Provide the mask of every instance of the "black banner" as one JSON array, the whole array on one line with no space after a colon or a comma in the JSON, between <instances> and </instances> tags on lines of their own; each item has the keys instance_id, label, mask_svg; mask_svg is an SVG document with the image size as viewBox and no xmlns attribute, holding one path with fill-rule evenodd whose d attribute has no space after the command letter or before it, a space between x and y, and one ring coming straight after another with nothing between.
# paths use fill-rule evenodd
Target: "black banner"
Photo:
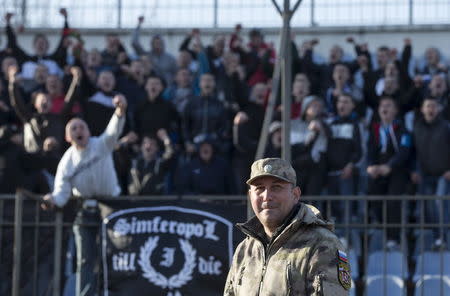
<instances>
[{"instance_id":1,"label":"black banner","mask_svg":"<svg viewBox=\"0 0 450 296\"><path fill-rule=\"evenodd\" d=\"M243 221L245 213L245 206L214 205L195 202L183 202L158 204L141 201L143 202L129 202L128 207L122 202L118 210L111 209L111 204L101 206L103 219L102 228L102 258L104 286L104 296L129 295L137 296L146 295L182 296L193 295L222 295L224 285L232 258L235 242L241 239L240 235L236 236L234 225L236 221Z\"/></svg>"}]
</instances>

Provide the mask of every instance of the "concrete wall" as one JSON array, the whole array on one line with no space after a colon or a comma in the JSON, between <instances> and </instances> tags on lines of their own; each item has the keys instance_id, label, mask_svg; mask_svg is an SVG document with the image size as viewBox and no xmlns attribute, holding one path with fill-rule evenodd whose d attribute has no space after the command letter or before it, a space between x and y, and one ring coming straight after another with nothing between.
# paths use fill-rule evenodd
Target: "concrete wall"
<instances>
[{"instance_id":1,"label":"concrete wall","mask_svg":"<svg viewBox=\"0 0 450 296\"><path fill-rule=\"evenodd\" d=\"M297 44L306 39L317 38L321 41L316 48L316 52L322 55L326 56L329 49L332 45L337 44L341 45L347 53L353 53L352 47L345 42L346 36L353 36L357 42L367 42L371 50L381 45L386 45L400 49L403 45L404 38L408 37L412 39L414 56L422 56L426 48L432 46L439 48L445 56L450 57L450 25L448 26L430 26L410 27L406 26L390 27L372 27L358 28L354 27L338 28L293 28L296 38ZM133 53L131 46L131 31L127 30L80 30L86 42L86 49L96 48L103 49L105 41L104 37L108 32L113 32L118 34L126 47L129 49L128 53ZM168 29L166 30L143 30L141 41L145 49L148 48L150 36L154 33L161 33L165 38L167 47L170 52L176 53L179 45L184 37L191 29ZM33 35L38 32L48 34L52 49L56 46L59 36L60 30L28 30L18 35L19 44L28 51L31 51L31 47ZM230 34L229 30L212 29L210 30L202 30L204 44L209 44L213 36L219 34ZM266 40L278 44L279 29L275 28L262 29L266 36ZM0 46L4 47L6 43L6 36L3 34L1 39L2 41ZM244 31L245 38L248 34Z\"/></svg>"}]
</instances>

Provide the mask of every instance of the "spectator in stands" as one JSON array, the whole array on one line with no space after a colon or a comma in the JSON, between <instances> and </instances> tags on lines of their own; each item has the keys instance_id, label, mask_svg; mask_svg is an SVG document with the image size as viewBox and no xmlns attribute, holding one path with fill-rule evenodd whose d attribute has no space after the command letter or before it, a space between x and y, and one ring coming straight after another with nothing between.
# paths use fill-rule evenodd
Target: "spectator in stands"
<instances>
[{"instance_id":1,"label":"spectator in stands","mask_svg":"<svg viewBox=\"0 0 450 296\"><path fill-rule=\"evenodd\" d=\"M441 73L446 75L448 71L448 67L445 63L441 57L441 54L437 48L433 47L430 47L426 49L424 59L425 57L425 64L423 68L421 70L420 68L416 68L416 74L423 75L430 75L432 76L436 74L441 74Z\"/></svg>"},{"instance_id":2,"label":"spectator in stands","mask_svg":"<svg viewBox=\"0 0 450 296\"><path fill-rule=\"evenodd\" d=\"M226 140L229 133L229 124L227 118L227 114L223 105L217 98L215 91L215 80L212 74L206 73L201 76L200 81L200 86L201 92L200 96L195 97L186 105L184 114L183 115L183 135L185 143L186 151L191 154L195 151L195 144L198 144L200 139L207 137L211 138L211 140L221 144L220 153L227 152L231 142Z\"/></svg>"},{"instance_id":3,"label":"spectator in stands","mask_svg":"<svg viewBox=\"0 0 450 296\"><path fill-rule=\"evenodd\" d=\"M247 79L247 83L252 86L259 82L266 83L272 76L273 71L275 62L275 50L273 49L273 45L264 42L264 37L261 31L257 29L252 29L249 33L250 43L249 41L248 47L249 49L245 59L244 64L246 68Z\"/></svg>"},{"instance_id":4,"label":"spectator in stands","mask_svg":"<svg viewBox=\"0 0 450 296\"><path fill-rule=\"evenodd\" d=\"M127 105L124 96L116 95L113 100L113 104L116 108L104 133L98 137L91 137L89 128L85 122L78 118L71 119L66 127L66 139L71 145L62 158L58 166L53 192L43 196L44 208L53 206L64 207L72 194L78 197L79 207L74 227L75 239L77 254L76 295L83 295L90 296L96 294L97 284L96 277L94 273L95 268L98 263L98 253L100 248L97 248L96 238L98 233L98 228L84 225L92 223L100 223L100 220L96 197L109 196L117 196L121 193L112 159L112 153L124 126Z\"/></svg>"},{"instance_id":5,"label":"spectator in stands","mask_svg":"<svg viewBox=\"0 0 450 296\"><path fill-rule=\"evenodd\" d=\"M37 63L33 78L29 79L23 79L21 82L22 87L25 94L30 97L33 92L38 91L42 91L45 89L45 85L48 75L49 75L47 66L45 64Z\"/></svg>"},{"instance_id":6,"label":"spectator in stands","mask_svg":"<svg viewBox=\"0 0 450 296\"><path fill-rule=\"evenodd\" d=\"M281 157L282 145L283 145L282 140L282 125L280 121L275 121L270 124L269 129L269 140L265 155L263 156L266 158L279 158Z\"/></svg>"},{"instance_id":7,"label":"spectator in stands","mask_svg":"<svg viewBox=\"0 0 450 296\"><path fill-rule=\"evenodd\" d=\"M97 80L97 88L91 90L89 91L94 93L86 100L81 101L84 103L83 109L86 121L93 136L98 136L103 132L109 122L109 118L113 115L115 108L113 103L113 99L117 93L115 90L116 84L116 80L113 72L106 70L100 73Z\"/></svg>"},{"instance_id":8,"label":"spectator in stands","mask_svg":"<svg viewBox=\"0 0 450 296\"><path fill-rule=\"evenodd\" d=\"M315 96L308 96L303 101L301 110L302 110L300 119L292 120L291 134L292 156L292 163L297 175L298 181L302 190L305 195L320 195L326 178L326 161L325 157L327 149L327 139L328 129L323 121L324 105L322 100Z\"/></svg>"},{"instance_id":9,"label":"spectator in stands","mask_svg":"<svg viewBox=\"0 0 450 296\"><path fill-rule=\"evenodd\" d=\"M412 181L419 184L419 194L426 195L434 195L441 196L450 195L450 123L439 115L442 107L438 100L430 97L426 97L422 104L421 110L423 117L418 119L415 124L413 134L416 153L417 171L412 174ZM449 222L449 218L450 208L449 201L435 200L433 201L426 201L426 216L427 222L432 223ZM437 241L438 246L440 241Z\"/></svg>"},{"instance_id":10,"label":"spectator in stands","mask_svg":"<svg viewBox=\"0 0 450 296\"><path fill-rule=\"evenodd\" d=\"M207 195L234 194L235 193L231 168L228 162L219 155L215 150L215 139L211 139L206 137L198 141L198 154L196 155L183 167L179 171L177 179L180 193L188 194Z\"/></svg>"},{"instance_id":11,"label":"spectator in stands","mask_svg":"<svg viewBox=\"0 0 450 296\"><path fill-rule=\"evenodd\" d=\"M166 178L174 162L175 154L171 141L167 133L164 129L160 129L157 133L158 138L146 136L143 137L141 143L141 152L139 156L132 160L128 188L129 194L134 195L159 195L167 193L167 182ZM162 154L160 152L160 141L164 142L164 150Z\"/></svg>"},{"instance_id":12,"label":"spectator in stands","mask_svg":"<svg viewBox=\"0 0 450 296\"><path fill-rule=\"evenodd\" d=\"M180 116L184 113L185 108L187 104L192 98L194 95L193 80L192 73L186 68L180 68L177 72L175 79L175 83L171 86L167 88L164 93L164 97L168 100L174 105Z\"/></svg>"},{"instance_id":13,"label":"spectator in stands","mask_svg":"<svg viewBox=\"0 0 450 296\"><path fill-rule=\"evenodd\" d=\"M171 85L175 75L177 67L175 58L171 54L166 52L164 42L161 35L154 35L151 39L150 47L150 51L146 52L142 47L139 40L140 38L140 32L142 24L144 21L144 17L140 16L138 19L138 25L134 31L132 41L132 45L137 55L142 55L144 54L149 56L153 69L158 75L162 77L167 85Z\"/></svg>"},{"instance_id":14,"label":"spectator in stands","mask_svg":"<svg viewBox=\"0 0 450 296\"><path fill-rule=\"evenodd\" d=\"M355 183L357 175L357 170L354 166L360 161L362 154L362 146L360 132L357 115L354 112L355 104L351 95L343 93L339 96L337 102L337 116L331 118L328 122L331 132L328 142L327 157L328 181L328 194L335 195L355 195Z\"/></svg>"},{"instance_id":15,"label":"spectator in stands","mask_svg":"<svg viewBox=\"0 0 450 296\"><path fill-rule=\"evenodd\" d=\"M368 191L368 195L400 195L405 194L408 181L408 162L410 155L410 150L412 145L410 136L406 130L396 118L398 110L395 100L391 97L382 97L379 102L378 113L380 120L379 122L375 121L371 126L368 144L368 165L367 172L369 176ZM387 202L387 223L400 223L401 203L399 200ZM369 202L372 217L378 222L382 222L382 202ZM395 242L399 238L397 229L389 228L387 232L388 240Z\"/></svg>"},{"instance_id":16,"label":"spectator in stands","mask_svg":"<svg viewBox=\"0 0 450 296\"><path fill-rule=\"evenodd\" d=\"M148 77L145 85L146 95L146 99L142 101L136 108L134 118L134 128L138 136L149 135L156 136L158 130L162 128L166 130L170 134L176 133L179 137L180 118L173 104L163 98L164 84L161 77L155 76Z\"/></svg>"},{"instance_id":17,"label":"spectator in stands","mask_svg":"<svg viewBox=\"0 0 450 296\"><path fill-rule=\"evenodd\" d=\"M69 114L74 101L74 97L75 89L78 85L81 73L80 69L76 68L71 69L73 79L68 92L64 100L64 110L59 114L54 114L49 111L52 109L52 101L49 94L42 92L37 92L33 99L33 105L38 113L34 113L28 107L24 101L16 81L17 68L11 67L9 70L9 96L11 100L11 104L20 119L24 125L24 138L25 150L28 152L35 152L42 151L44 146L49 145L55 149L58 147L58 150L63 148L64 126L68 119Z\"/></svg>"},{"instance_id":18,"label":"spectator in stands","mask_svg":"<svg viewBox=\"0 0 450 296\"><path fill-rule=\"evenodd\" d=\"M364 85L364 95L366 103L375 110L378 108L378 101L381 96L389 96L395 99L399 107L401 107L399 111L403 114L408 111L408 106L405 102L405 92L410 89L412 82L408 72L408 68L411 56L411 40L407 38L404 41L404 47L401 58L399 61L396 56L396 51L392 51L390 60L384 65L384 71L380 77L380 72L372 70L368 59L366 56L362 56L359 60L360 67L363 73Z\"/></svg>"},{"instance_id":19,"label":"spectator in stands","mask_svg":"<svg viewBox=\"0 0 450 296\"><path fill-rule=\"evenodd\" d=\"M144 65L141 59L137 59L132 61L131 61L129 65L125 64L122 65L117 78L117 91L123 94L127 98L128 104L128 111L129 115L134 114L136 105L145 99L146 95L145 88L146 77L144 71Z\"/></svg>"},{"instance_id":20,"label":"spectator in stands","mask_svg":"<svg viewBox=\"0 0 450 296\"><path fill-rule=\"evenodd\" d=\"M263 83L259 83L254 86L248 103L244 106L242 110L237 113L233 121L233 143L234 147L233 160L233 170L235 177L235 183L238 187L238 192L241 194L245 194L248 189L245 185L245 181L249 174L251 164L254 160L260 136L265 113L265 108L264 106L267 88Z\"/></svg>"},{"instance_id":21,"label":"spectator in stands","mask_svg":"<svg viewBox=\"0 0 450 296\"><path fill-rule=\"evenodd\" d=\"M308 75L302 74L304 73L300 73L295 76L295 78L294 82L292 86L292 90L293 102L291 108L291 119L298 119L303 110L301 110L303 99L310 95L310 82L307 76Z\"/></svg>"},{"instance_id":22,"label":"spectator in stands","mask_svg":"<svg viewBox=\"0 0 450 296\"><path fill-rule=\"evenodd\" d=\"M114 72L112 73L116 73L120 70L120 65L126 61L127 57L126 51L117 34L113 33L109 33L106 37L106 45L105 49L101 53L101 63L104 70L108 70Z\"/></svg>"},{"instance_id":23,"label":"spectator in stands","mask_svg":"<svg viewBox=\"0 0 450 296\"><path fill-rule=\"evenodd\" d=\"M15 58L7 56L3 59L1 64L0 87L0 126L17 123L17 119L14 111L10 103L8 87L9 84L8 79L8 68L13 67L18 67L17 63Z\"/></svg>"},{"instance_id":24,"label":"spectator in stands","mask_svg":"<svg viewBox=\"0 0 450 296\"><path fill-rule=\"evenodd\" d=\"M333 115L336 115L336 105L337 99L341 94L346 93L351 94L353 98L357 105L362 104L363 96L361 90L355 85L351 81L351 74L350 70L346 64L340 63L341 64L336 64L333 70L333 84L326 92L326 111Z\"/></svg>"},{"instance_id":25,"label":"spectator in stands","mask_svg":"<svg viewBox=\"0 0 450 296\"><path fill-rule=\"evenodd\" d=\"M14 194L18 188L24 188L35 192L42 193L49 189L45 179L40 178L38 172L43 169L55 170L60 155L51 151L54 147L50 145L45 145L42 151L34 153L29 153L24 150L22 135L18 129L12 125L4 125L0 127L0 164L0 192L4 194Z\"/></svg>"},{"instance_id":26,"label":"spectator in stands","mask_svg":"<svg viewBox=\"0 0 450 296\"><path fill-rule=\"evenodd\" d=\"M33 78L37 63L42 63L46 65L50 74L62 74L62 68L66 65L67 52L67 48L69 44L67 37L68 22L67 21L67 12L65 8L60 9L60 13L64 18L65 22L60 41L54 53L48 55L49 43L47 37L42 34L35 35L33 42L34 55L32 56L28 55L17 43L16 37L11 25L11 19L14 15L11 13L7 13L5 17L6 23L6 32L8 39L8 48L10 48L13 55L19 63L22 69L22 76L27 79Z\"/></svg>"},{"instance_id":27,"label":"spectator in stands","mask_svg":"<svg viewBox=\"0 0 450 296\"><path fill-rule=\"evenodd\" d=\"M232 52L226 52L223 56L224 71L220 72L216 75L218 99L222 102L230 115L231 119L235 115L238 110L246 103L248 95L248 88L245 79L245 74L243 66L240 64L239 55Z\"/></svg>"}]
</instances>

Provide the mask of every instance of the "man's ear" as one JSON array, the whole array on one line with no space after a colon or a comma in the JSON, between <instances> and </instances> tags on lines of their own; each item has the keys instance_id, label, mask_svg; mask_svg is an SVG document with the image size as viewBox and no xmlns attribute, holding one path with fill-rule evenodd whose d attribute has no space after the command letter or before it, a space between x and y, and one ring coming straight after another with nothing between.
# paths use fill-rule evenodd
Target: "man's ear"
<instances>
[{"instance_id":1,"label":"man's ear","mask_svg":"<svg viewBox=\"0 0 450 296\"><path fill-rule=\"evenodd\" d=\"M298 202L300 200L301 194L301 190L299 186L296 186L293 188L294 200L295 198Z\"/></svg>"},{"instance_id":2,"label":"man's ear","mask_svg":"<svg viewBox=\"0 0 450 296\"><path fill-rule=\"evenodd\" d=\"M65 136L65 141L69 143L70 145L72 140L70 134L68 133L66 133Z\"/></svg>"}]
</instances>

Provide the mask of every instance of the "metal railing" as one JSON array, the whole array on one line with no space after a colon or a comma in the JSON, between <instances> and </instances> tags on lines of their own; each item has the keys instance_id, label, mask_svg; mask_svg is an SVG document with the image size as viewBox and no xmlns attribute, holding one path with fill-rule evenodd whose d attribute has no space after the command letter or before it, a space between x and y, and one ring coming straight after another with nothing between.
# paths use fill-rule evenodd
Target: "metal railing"
<instances>
[{"instance_id":1,"label":"metal railing","mask_svg":"<svg viewBox=\"0 0 450 296\"><path fill-rule=\"evenodd\" d=\"M50 28L61 27L61 19L58 15L58 8L67 6L72 26L79 28L107 28L111 29L130 28L135 26L139 15L146 15L145 27L166 28L190 28L194 27L209 28L231 28L237 23L241 23L246 27L279 27L281 23L270 0L156 0L152 1L142 0L125 1L89 0L70 1L2 0L0 6L0 15L4 15L5 11L13 11L18 16L16 22L32 28ZM448 0L398 0L394 1L374 0L304 0L292 21L292 26L311 27L344 26L348 27L357 26L393 26L402 25L407 26L416 25L435 24L446 25L450 17L450 4Z\"/></svg>"},{"instance_id":2,"label":"metal railing","mask_svg":"<svg viewBox=\"0 0 450 296\"><path fill-rule=\"evenodd\" d=\"M301 198L304 202L316 205L328 219L335 220L336 233L347 245L352 266L355 270L352 274L355 285L353 295L365 295L372 288L371 281L380 277L387 281L389 276L395 276L401 283L404 295L423 295L413 293L425 290L422 281L428 278L426 256L438 256L438 268L435 276L440 276L442 289L445 284L443 277L448 271L444 256L449 256L450 229L449 216L439 204L445 202L450 203L450 197L420 196L316 196ZM24 295L35 295L39 285L45 284L52 295L61 295L63 284L63 255L66 244L66 236L73 224L73 215L66 211L43 212L38 202L19 195L0 196L0 260L0 277L10 278L7 287L4 279L0 278L0 295L11 295L5 291L11 291L13 296ZM152 196L119 197L124 200L148 201L150 206L153 201L190 200L224 202L223 207L229 201L246 201L246 196ZM45 259L41 260L43 251L52 264L47 268L52 276L48 282L40 284L38 274ZM426 202L437 203L440 220L428 221ZM394 257L400 260L400 268L393 272L389 261ZM400 203L398 215L392 216L390 209L396 202ZM379 295L387 295L387 285L385 281ZM432 246L436 237L443 238L444 243ZM393 245L388 244L393 235L397 237L397 243ZM376 207L379 211L379 216L374 218L373 211ZM46 250L42 240L49 246ZM389 221L393 216L396 221ZM11 237L14 228L14 239ZM377 259L376 264L370 263ZM10 248L13 241L14 247ZM7 276L12 273L12 278Z\"/></svg>"}]
</instances>

